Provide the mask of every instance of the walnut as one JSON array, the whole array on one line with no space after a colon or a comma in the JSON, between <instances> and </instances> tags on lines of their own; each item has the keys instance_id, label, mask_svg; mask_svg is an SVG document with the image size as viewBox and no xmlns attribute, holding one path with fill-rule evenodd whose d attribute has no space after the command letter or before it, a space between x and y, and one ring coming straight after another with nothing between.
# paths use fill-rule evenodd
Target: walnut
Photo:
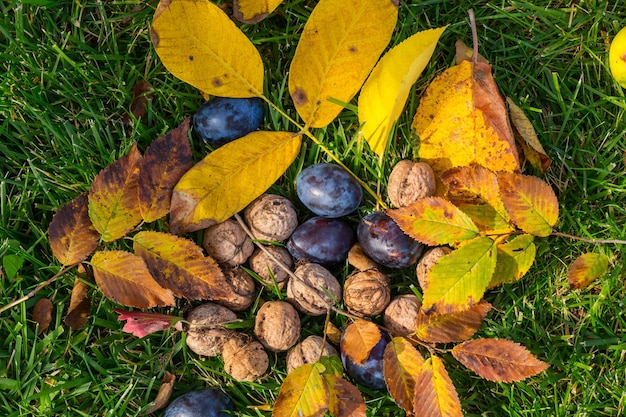
<instances>
[{"instance_id":1,"label":"walnut","mask_svg":"<svg viewBox=\"0 0 626 417\"><path fill-rule=\"evenodd\" d=\"M407 336L415 332L417 325L417 317L421 307L421 302L418 297L413 294L404 294L396 297L392 300L385 310L383 316L383 320L384 326L390 330L394 335L403 336Z\"/></svg>"},{"instance_id":2,"label":"walnut","mask_svg":"<svg viewBox=\"0 0 626 417\"><path fill-rule=\"evenodd\" d=\"M364 271L365 270L378 267L376 263L366 255L360 243L357 243L353 245L348 254L348 263L353 266L358 270Z\"/></svg>"},{"instance_id":3,"label":"walnut","mask_svg":"<svg viewBox=\"0 0 626 417\"><path fill-rule=\"evenodd\" d=\"M262 345L251 337L243 334L237 334L237 337L233 337L224 344L222 354L224 362L224 369L231 377L240 382L246 381L250 382L255 380L264 375L269 366L269 359L267 354Z\"/></svg>"},{"instance_id":4,"label":"walnut","mask_svg":"<svg viewBox=\"0 0 626 417\"><path fill-rule=\"evenodd\" d=\"M254 331L255 334L264 347L272 351L285 351L292 347L299 339L301 327L300 319L297 311L292 305L284 301L269 301L261 306L256 315Z\"/></svg>"},{"instance_id":5,"label":"walnut","mask_svg":"<svg viewBox=\"0 0 626 417\"><path fill-rule=\"evenodd\" d=\"M324 341L322 337L314 335L310 335L291 349L287 354L287 371L289 373L298 367L310 363L314 363L322 356L338 356L338 353L336 349L328 343Z\"/></svg>"},{"instance_id":6,"label":"walnut","mask_svg":"<svg viewBox=\"0 0 626 417\"><path fill-rule=\"evenodd\" d=\"M301 312L314 316L325 314L329 305L334 305L336 301L341 300L341 285L337 280L327 269L320 265L315 263L303 263L297 267L294 273L300 280L293 279L289 280L286 293L288 300L292 302Z\"/></svg>"},{"instance_id":7,"label":"walnut","mask_svg":"<svg viewBox=\"0 0 626 417\"><path fill-rule=\"evenodd\" d=\"M416 162L408 160L402 160L396 164L388 178L388 197L392 204L397 207L404 207L410 205L418 199L434 195L436 190L436 178L434 172L430 166L423 162Z\"/></svg>"},{"instance_id":8,"label":"walnut","mask_svg":"<svg viewBox=\"0 0 626 417\"><path fill-rule=\"evenodd\" d=\"M203 241L203 245L208 254L218 262L232 266L241 264L247 261L254 249L254 245L238 222L229 218L228 220L205 229Z\"/></svg>"},{"instance_id":9,"label":"walnut","mask_svg":"<svg viewBox=\"0 0 626 417\"><path fill-rule=\"evenodd\" d=\"M416 274L422 291L425 291L428 285L428 281L427 276L432 266L436 264L440 258L452 252L450 248L446 246L442 246L438 247L434 247L425 252L421 259L419 261L416 267Z\"/></svg>"},{"instance_id":10,"label":"walnut","mask_svg":"<svg viewBox=\"0 0 626 417\"><path fill-rule=\"evenodd\" d=\"M360 316L374 316L381 313L390 302L390 283L387 275L376 269L371 269L364 271L357 271L352 273L347 279L344 284L344 303L350 313Z\"/></svg>"},{"instance_id":11,"label":"walnut","mask_svg":"<svg viewBox=\"0 0 626 417\"><path fill-rule=\"evenodd\" d=\"M275 282L279 289L283 289L289 276L287 272L282 268L261 249L257 248L248 261L250 268L263 280L263 284L267 286L273 287ZM285 266L291 270L293 266L293 259L286 247L270 245L265 247L271 254Z\"/></svg>"},{"instance_id":12,"label":"walnut","mask_svg":"<svg viewBox=\"0 0 626 417\"><path fill-rule=\"evenodd\" d=\"M235 321L237 317L234 312L223 306L209 302L201 305L193 309L187 316L187 321L189 322L186 343L191 350L199 355L204 356L211 357L220 355L225 342L232 337L235 331L224 328L221 324L226 322Z\"/></svg>"},{"instance_id":13,"label":"walnut","mask_svg":"<svg viewBox=\"0 0 626 417\"><path fill-rule=\"evenodd\" d=\"M256 239L269 241L282 242L289 238L298 225L297 216L293 203L286 198L278 195L266 194L259 197L248 206L244 212L244 217L246 222Z\"/></svg>"},{"instance_id":14,"label":"walnut","mask_svg":"<svg viewBox=\"0 0 626 417\"><path fill-rule=\"evenodd\" d=\"M233 267L227 266L222 268L225 279L230 290L228 296L221 297L218 302L236 312L243 311L249 308L253 303L256 297L256 288L254 279L243 269L239 267Z\"/></svg>"}]
</instances>

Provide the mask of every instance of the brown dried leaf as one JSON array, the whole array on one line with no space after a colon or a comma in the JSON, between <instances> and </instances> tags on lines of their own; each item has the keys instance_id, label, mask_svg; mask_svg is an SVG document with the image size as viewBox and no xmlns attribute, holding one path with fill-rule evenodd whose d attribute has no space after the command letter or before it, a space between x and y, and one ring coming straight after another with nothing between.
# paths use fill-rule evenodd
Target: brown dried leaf
<instances>
[{"instance_id":1,"label":"brown dried leaf","mask_svg":"<svg viewBox=\"0 0 626 417\"><path fill-rule=\"evenodd\" d=\"M145 414L150 414L155 412L167 405L172 394L176 377L172 374L166 371L156 397L154 401L152 406L147 410L146 410Z\"/></svg>"},{"instance_id":2,"label":"brown dried leaf","mask_svg":"<svg viewBox=\"0 0 626 417\"><path fill-rule=\"evenodd\" d=\"M151 222L164 216L169 212L173 189L179 180L193 165L192 151L187 134L191 123L191 118L187 118L176 128L168 132L164 135L154 140L146 150L139 164L138 193L141 214L145 222Z\"/></svg>"},{"instance_id":3,"label":"brown dried leaf","mask_svg":"<svg viewBox=\"0 0 626 417\"><path fill-rule=\"evenodd\" d=\"M436 356L432 356L424 362L416 379L415 387L414 406L413 412L415 416L426 417L462 417L463 415L459 398L455 388L441 360Z\"/></svg>"},{"instance_id":4,"label":"brown dried leaf","mask_svg":"<svg viewBox=\"0 0 626 417\"><path fill-rule=\"evenodd\" d=\"M476 304L470 307L469 310L448 314L426 314L421 310L417 318L417 323L416 336L423 341L430 343L447 343L464 341L472 337L479 328L482 322L492 307L490 303L483 300Z\"/></svg>"},{"instance_id":5,"label":"brown dried leaf","mask_svg":"<svg viewBox=\"0 0 626 417\"><path fill-rule=\"evenodd\" d=\"M33 320L38 324L38 335L46 331L51 323L53 306L52 302L49 299L43 298L38 300L35 304L33 308L33 312L32 316Z\"/></svg>"},{"instance_id":6,"label":"brown dried leaf","mask_svg":"<svg viewBox=\"0 0 626 417\"><path fill-rule=\"evenodd\" d=\"M164 289L155 281L142 258L134 254L118 250L113 251L99 251L94 254L90 262L93 268L96 283L105 296L113 301L123 305L146 309L159 306L171 306L175 304L175 300L170 290Z\"/></svg>"},{"instance_id":7,"label":"brown dried leaf","mask_svg":"<svg viewBox=\"0 0 626 417\"><path fill-rule=\"evenodd\" d=\"M454 347L452 351L453 356L462 364L476 373L481 377L490 381L505 382L511 382L520 381L540 373L548 368L548 364L537 359L522 345L508 340L500 339L477 339L467 341Z\"/></svg>"},{"instance_id":8,"label":"brown dried leaf","mask_svg":"<svg viewBox=\"0 0 626 417\"><path fill-rule=\"evenodd\" d=\"M415 388L415 382L425 361L420 353L411 344L408 340L402 337L395 337L385 348L383 357L384 373L384 378L389 392L396 404L410 414L414 408L413 403Z\"/></svg>"},{"instance_id":9,"label":"brown dried leaf","mask_svg":"<svg viewBox=\"0 0 626 417\"><path fill-rule=\"evenodd\" d=\"M324 374L325 379L329 394L329 412L336 417L366 417L366 406L362 397L361 393L357 387L339 376L332 374Z\"/></svg>"},{"instance_id":10,"label":"brown dried leaf","mask_svg":"<svg viewBox=\"0 0 626 417\"><path fill-rule=\"evenodd\" d=\"M152 99L152 95L150 94L153 90L150 84L145 81L140 81L135 84L133 91L133 95L132 100L130 106L130 111L133 116L138 119L144 116L147 110L148 102ZM125 114L123 117L123 124L131 124L132 119L129 115Z\"/></svg>"},{"instance_id":11,"label":"brown dried leaf","mask_svg":"<svg viewBox=\"0 0 626 417\"><path fill-rule=\"evenodd\" d=\"M506 99L509 109L509 113L515 137L522 148L525 157L532 166L544 173L545 173L551 164L552 160L547 155L542 145L539 140L532 124L522 109L517 106L508 96Z\"/></svg>"},{"instance_id":12,"label":"brown dried leaf","mask_svg":"<svg viewBox=\"0 0 626 417\"><path fill-rule=\"evenodd\" d=\"M48 229L48 235L52 251L55 257L64 265L72 265L86 259L98 246L100 235L94 227L89 217L88 208L88 198L87 193L83 193L59 209L53 217Z\"/></svg>"},{"instance_id":13,"label":"brown dried leaf","mask_svg":"<svg viewBox=\"0 0 626 417\"><path fill-rule=\"evenodd\" d=\"M89 194L89 216L96 230L101 233L103 242L110 242L121 238L142 220L138 197L138 187L139 165L141 155L135 143L127 155L114 162L99 173L92 184Z\"/></svg>"},{"instance_id":14,"label":"brown dried leaf","mask_svg":"<svg viewBox=\"0 0 626 417\"><path fill-rule=\"evenodd\" d=\"M65 324L74 330L79 330L86 325L91 309L91 298L86 295L90 287L86 283L79 278L74 280L74 286L72 290L70 301L70 305L67 313L63 320Z\"/></svg>"}]
</instances>

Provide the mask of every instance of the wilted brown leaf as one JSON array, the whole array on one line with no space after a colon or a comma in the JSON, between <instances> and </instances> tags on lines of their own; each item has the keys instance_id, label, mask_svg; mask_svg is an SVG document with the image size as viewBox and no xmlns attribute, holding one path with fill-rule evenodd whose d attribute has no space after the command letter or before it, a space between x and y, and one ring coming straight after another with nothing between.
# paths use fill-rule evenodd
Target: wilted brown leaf
<instances>
[{"instance_id":1,"label":"wilted brown leaf","mask_svg":"<svg viewBox=\"0 0 626 417\"><path fill-rule=\"evenodd\" d=\"M442 362L438 357L433 355L424 364L421 368L416 380L413 412L415 416L424 417L463 417L462 409L458 395L454 386Z\"/></svg>"},{"instance_id":2,"label":"wilted brown leaf","mask_svg":"<svg viewBox=\"0 0 626 417\"><path fill-rule=\"evenodd\" d=\"M571 289L578 289L588 285L597 278L606 272L608 268L608 264L609 260L607 256L603 254L593 253L585 253L576 259L570 267L567 274L568 281Z\"/></svg>"},{"instance_id":3,"label":"wilted brown leaf","mask_svg":"<svg viewBox=\"0 0 626 417\"><path fill-rule=\"evenodd\" d=\"M93 268L96 283L104 295L113 301L123 305L146 309L159 306L171 306L175 304L175 300L170 290L164 289L154 280L142 258L134 254L119 250L113 251L99 251L94 254L90 262Z\"/></svg>"},{"instance_id":4,"label":"wilted brown leaf","mask_svg":"<svg viewBox=\"0 0 626 417\"><path fill-rule=\"evenodd\" d=\"M332 374L323 374L329 394L329 411L333 417L366 417L366 406L362 397L361 393L357 387L339 376Z\"/></svg>"},{"instance_id":5,"label":"wilted brown leaf","mask_svg":"<svg viewBox=\"0 0 626 417\"><path fill-rule=\"evenodd\" d=\"M187 134L191 123L191 118L187 118L176 128L168 132L164 135L154 140L146 150L139 164L138 190L139 206L144 222L151 222L164 216L169 213L173 189L179 180L193 165L192 152L189 139Z\"/></svg>"},{"instance_id":6,"label":"wilted brown leaf","mask_svg":"<svg viewBox=\"0 0 626 417\"><path fill-rule=\"evenodd\" d=\"M73 288L71 293L70 304L66 315L63 320L65 324L74 330L79 330L86 325L91 309L91 298L86 295L90 287L86 283L79 278L75 279Z\"/></svg>"},{"instance_id":7,"label":"wilted brown leaf","mask_svg":"<svg viewBox=\"0 0 626 417\"><path fill-rule=\"evenodd\" d=\"M172 374L166 371L165 372L161 386L160 386L156 397L154 401L152 406L147 410L146 410L145 414L149 414L153 413L166 406L172 394L176 377Z\"/></svg>"},{"instance_id":8,"label":"wilted brown leaf","mask_svg":"<svg viewBox=\"0 0 626 417\"><path fill-rule=\"evenodd\" d=\"M479 328L492 306L488 302L481 300L480 302L471 306L468 310L449 314L426 314L421 310L417 318L417 323L416 336L423 341L430 343L447 343L464 341L472 337Z\"/></svg>"},{"instance_id":9,"label":"wilted brown leaf","mask_svg":"<svg viewBox=\"0 0 626 417\"><path fill-rule=\"evenodd\" d=\"M547 155L542 145L539 140L532 124L522 109L517 106L511 99L507 97L507 102L509 109L509 113L515 136L522 148L525 157L532 166L544 173L545 173L551 164L552 160Z\"/></svg>"},{"instance_id":10,"label":"wilted brown leaf","mask_svg":"<svg viewBox=\"0 0 626 417\"><path fill-rule=\"evenodd\" d=\"M378 329L377 325L367 320L357 319L344 330L342 337L342 349L347 356L355 363L361 365L364 363L372 349L380 340L381 336L380 330Z\"/></svg>"},{"instance_id":11,"label":"wilted brown leaf","mask_svg":"<svg viewBox=\"0 0 626 417\"><path fill-rule=\"evenodd\" d=\"M88 198L87 193L83 193L70 202L61 207L53 217L48 229L48 236L51 248L54 255L63 265L72 265L86 259L98 246L100 235L93 225L89 217L88 208Z\"/></svg>"},{"instance_id":12,"label":"wilted brown leaf","mask_svg":"<svg viewBox=\"0 0 626 417\"><path fill-rule=\"evenodd\" d=\"M395 337L385 348L383 359L384 371L384 377L389 393L397 404L409 414L413 412L413 403L416 379L424 362L423 357L415 347L411 345L409 341L402 337Z\"/></svg>"},{"instance_id":13,"label":"wilted brown leaf","mask_svg":"<svg viewBox=\"0 0 626 417\"><path fill-rule=\"evenodd\" d=\"M33 308L32 318L38 325L38 335L46 331L51 323L53 306L52 302L49 299L43 298L38 300L35 304Z\"/></svg>"},{"instance_id":14,"label":"wilted brown leaf","mask_svg":"<svg viewBox=\"0 0 626 417\"><path fill-rule=\"evenodd\" d=\"M89 216L96 230L102 235L101 237L104 242L110 242L121 238L140 222L142 218L139 206L138 191L139 164L141 156L135 143L127 155L114 162L97 175L89 191Z\"/></svg>"},{"instance_id":15,"label":"wilted brown leaf","mask_svg":"<svg viewBox=\"0 0 626 417\"><path fill-rule=\"evenodd\" d=\"M511 382L520 381L538 374L548 368L548 364L537 359L522 345L508 340L500 339L478 339L467 341L454 347L452 351L453 356L462 364L476 373L481 377L490 381L505 382Z\"/></svg>"},{"instance_id":16,"label":"wilted brown leaf","mask_svg":"<svg viewBox=\"0 0 626 417\"><path fill-rule=\"evenodd\" d=\"M133 89L133 93L132 100L130 106L130 112L134 117L138 119L144 116L146 112L148 105L149 101L152 99L152 95L150 94L153 90L150 84L145 81L140 81L135 84ZM123 117L123 124L131 124L132 118L126 113Z\"/></svg>"}]
</instances>

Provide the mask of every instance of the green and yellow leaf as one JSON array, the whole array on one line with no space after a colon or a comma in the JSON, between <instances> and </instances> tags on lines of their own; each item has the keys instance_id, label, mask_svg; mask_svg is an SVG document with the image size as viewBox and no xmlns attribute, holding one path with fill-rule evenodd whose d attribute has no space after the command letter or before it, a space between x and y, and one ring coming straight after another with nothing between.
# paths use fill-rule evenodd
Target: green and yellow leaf
<instances>
[{"instance_id":1,"label":"green and yellow leaf","mask_svg":"<svg viewBox=\"0 0 626 417\"><path fill-rule=\"evenodd\" d=\"M433 246L457 243L461 241L470 240L478 235L479 230L470 217L449 201L439 197L426 197L406 207L386 210L387 214L392 218L407 235L427 245Z\"/></svg>"},{"instance_id":2,"label":"green and yellow leaf","mask_svg":"<svg viewBox=\"0 0 626 417\"><path fill-rule=\"evenodd\" d=\"M389 393L397 404L408 413L412 413L416 379L424 362L423 358L419 351L403 337L395 337L385 348L383 359L383 369L384 377Z\"/></svg>"},{"instance_id":3,"label":"green and yellow leaf","mask_svg":"<svg viewBox=\"0 0 626 417\"><path fill-rule=\"evenodd\" d=\"M264 69L260 54L251 42L226 14L214 2L194 0L162 0L155 13L151 28L152 43L163 64L172 75L210 95L240 98L246 97L263 96Z\"/></svg>"},{"instance_id":4,"label":"green and yellow leaf","mask_svg":"<svg viewBox=\"0 0 626 417\"><path fill-rule=\"evenodd\" d=\"M455 388L442 362L438 357L433 355L425 361L416 379L415 390L413 415L423 417L462 417L463 415L459 398Z\"/></svg>"},{"instance_id":5,"label":"green and yellow leaf","mask_svg":"<svg viewBox=\"0 0 626 417\"><path fill-rule=\"evenodd\" d=\"M381 157L385 150L390 133L394 124L398 119L404 107L411 88L430 60L439 39L446 27L418 32L390 50L380 60L365 83L359 96L358 109L359 122L363 126L361 132L371 149Z\"/></svg>"},{"instance_id":6,"label":"green and yellow leaf","mask_svg":"<svg viewBox=\"0 0 626 417\"><path fill-rule=\"evenodd\" d=\"M480 327L484 319L493 306L482 299L480 302L471 306L468 310L447 314L436 314L438 313L426 314L422 309L418 315L415 334L419 339L429 343L443 343L462 342L472 337Z\"/></svg>"},{"instance_id":7,"label":"green and yellow leaf","mask_svg":"<svg viewBox=\"0 0 626 417\"><path fill-rule=\"evenodd\" d=\"M90 263L93 268L94 276L96 283L104 295L111 300L122 305L144 309L163 306L175 306L175 299L171 292L163 288L155 281L142 258L129 252L116 250L114 251L97 251L92 257Z\"/></svg>"},{"instance_id":8,"label":"green and yellow leaf","mask_svg":"<svg viewBox=\"0 0 626 417\"><path fill-rule=\"evenodd\" d=\"M428 312L433 311L440 314L448 314L466 310L480 301L493 275L495 269L497 254L495 241L487 237L478 237L443 257L432 267L427 275L429 284L424 292L423 309Z\"/></svg>"},{"instance_id":9,"label":"green and yellow leaf","mask_svg":"<svg viewBox=\"0 0 626 417\"><path fill-rule=\"evenodd\" d=\"M512 173L503 172L498 174L498 181L501 197L508 214L516 225L525 232L537 236L548 236L551 232L558 219L559 205L556 195L548 183L536 177Z\"/></svg>"},{"instance_id":10,"label":"green and yellow leaf","mask_svg":"<svg viewBox=\"0 0 626 417\"><path fill-rule=\"evenodd\" d=\"M517 236L508 242L498 244L497 249L497 261L495 270L491 281L488 287L491 288L501 284L514 282L522 278L528 271L534 262L536 254L536 247L533 236L528 234Z\"/></svg>"},{"instance_id":11,"label":"green and yellow leaf","mask_svg":"<svg viewBox=\"0 0 626 417\"><path fill-rule=\"evenodd\" d=\"M547 155L541 143L538 138L534 128L532 124L522 109L517 106L508 96L506 100L509 110L509 114L514 131L515 136L518 142L521 146L527 161L534 167L544 173L545 173L551 164L551 160Z\"/></svg>"},{"instance_id":12,"label":"green and yellow leaf","mask_svg":"<svg viewBox=\"0 0 626 417\"><path fill-rule=\"evenodd\" d=\"M454 347L452 353L455 358L466 367L485 379L500 382L516 382L538 374L548 368L548 364L537 359L523 346L514 342L502 339L476 339L467 341Z\"/></svg>"},{"instance_id":13,"label":"green and yellow leaf","mask_svg":"<svg viewBox=\"0 0 626 417\"><path fill-rule=\"evenodd\" d=\"M309 17L299 41L289 72L289 91L299 115L308 126L317 128L327 126L340 112L343 107L330 101L331 98L347 104L359 90L391 38L397 20L398 6L389 0L320 0Z\"/></svg>"},{"instance_id":14,"label":"green and yellow leaf","mask_svg":"<svg viewBox=\"0 0 626 417\"><path fill-rule=\"evenodd\" d=\"M568 281L571 289L579 289L588 285L607 271L609 260L606 255L597 253L585 253L576 259L570 267L567 274Z\"/></svg>"},{"instance_id":15,"label":"green and yellow leaf","mask_svg":"<svg viewBox=\"0 0 626 417\"><path fill-rule=\"evenodd\" d=\"M280 391L273 408L272 417L323 417L329 406L329 392L323 374L324 370L324 366L318 363L311 363L297 368L287 376L282 385Z\"/></svg>"},{"instance_id":16,"label":"green and yellow leaf","mask_svg":"<svg viewBox=\"0 0 626 417\"><path fill-rule=\"evenodd\" d=\"M135 143L129 153L111 164L97 175L93 182L88 195L89 202L88 206L89 216L94 227L101 235L102 242L111 242L121 238L134 228L142 219L138 196L138 188L139 166L142 157Z\"/></svg>"},{"instance_id":17,"label":"green and yellow leaf","mask_svg":"<svg viewBox=\"0 0 626 417\"><path fill-rule=\"evenodd\" d=\"M170 213L170 225L174 233L184 233L202 229L225 220L241 210L270 187L286 170L299 153L301 142L301 136L290 132L276 132L258 131L222 146L209 154L182 177L174 189Z\"/></svg>"}]
</instances>

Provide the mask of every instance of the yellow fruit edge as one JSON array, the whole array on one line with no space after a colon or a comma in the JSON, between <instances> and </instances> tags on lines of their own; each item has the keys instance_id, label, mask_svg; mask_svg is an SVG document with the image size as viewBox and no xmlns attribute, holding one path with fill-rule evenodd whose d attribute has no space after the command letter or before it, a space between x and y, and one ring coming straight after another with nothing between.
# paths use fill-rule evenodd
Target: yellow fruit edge
<instances>
[{"instance_id":1,"label":"yellow fruit edge","mask_svg":"<svg viewBox=\"0 0 626 417\"><path fill-rule=\"evenodd\" d=\"M617 33L612 42L609 49L609 63L612 76L621 87L626 88L626 26Z\"/></svg>"}]
</instances>

